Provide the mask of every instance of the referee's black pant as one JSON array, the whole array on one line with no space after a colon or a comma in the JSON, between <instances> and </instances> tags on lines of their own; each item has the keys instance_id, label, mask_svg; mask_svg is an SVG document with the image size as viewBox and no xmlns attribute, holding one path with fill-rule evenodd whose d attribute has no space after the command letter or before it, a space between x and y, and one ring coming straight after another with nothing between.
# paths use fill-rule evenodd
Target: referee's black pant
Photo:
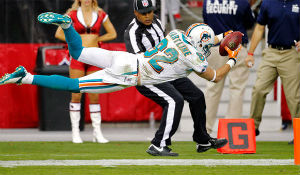
<instances>
[{"instance_id":1,"label":"referee's black pant","mask_svg":"<svg viewBox=\"0 0 300 175\"><path fill-rule=\"evenodd\" d=\"M193 139L196 143L207 143L210 137L206 130L206 116L205 109L206 111L205 98L203 92L193 84L191 80L187 78L181 78L173 81L160 84L152 85L140 86L136 86L137 90L143 95L153 100L163 108L163 112L159 128L156 133L154 138L151 143L159 147L171 145L171 138L175 133L179 125L180 120L184 104L185 99L189 104L191 115L193 119L194 124L194 128Z\"/></svg>"}]
</instances>

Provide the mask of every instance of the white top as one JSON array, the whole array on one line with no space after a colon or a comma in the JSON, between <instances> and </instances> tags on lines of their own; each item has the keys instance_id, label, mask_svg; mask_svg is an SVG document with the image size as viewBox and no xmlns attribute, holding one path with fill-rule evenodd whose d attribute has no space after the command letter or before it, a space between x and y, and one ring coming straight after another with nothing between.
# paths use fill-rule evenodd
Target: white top
<instances>
[{"instance_id":1,"label":"white top","mask_svg":"<svg viewBox=\"0 0 300 175\"><path fill-rule=\"evenodd\" d=\"M85 22L84 19L82 9L80 6L77 10L77 17L79 21L83 26L88 27ZM95 11L93 11L92 14L92 21L89 27L93 26L96 22L98 18L98 13ZM102 21L102 23L103 23L107 20L108 16L107 14Z\"/></svg>"}]
</instances>

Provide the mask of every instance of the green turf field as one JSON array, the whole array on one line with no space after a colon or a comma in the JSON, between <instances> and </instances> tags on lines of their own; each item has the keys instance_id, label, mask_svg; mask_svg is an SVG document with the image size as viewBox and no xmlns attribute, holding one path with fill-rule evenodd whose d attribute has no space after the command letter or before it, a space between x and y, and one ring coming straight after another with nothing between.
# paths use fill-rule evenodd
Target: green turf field
<instances>
[{"instance_id":1,"label":"green turf field","mask_svg":"<svg viewBox=\"0 0 300 175\"><path fill-rule=\"evenodd\" d=\"M172 148L175 151L179 153L179 157L155 157L148 155L145 151L149 145L149 142L111 142L107 144L100 144L88 142L81 144L74 144L70 142L0 142L0 166L2 161L14 161L39 160L51 161L60 160L95 160L112 159L128 159L128 161L134 159L175 159L179 160L186 159L186 160L195 159L201 160L206 159L215 159L215 161L227 159L229 163L231 159L289 159L293 159L293 146L286 143L288 142L257 142L257 154L220 154L215 150L210 150L204 153L197 153L193 142L174 142ZM174 175L181 174L203 174L207 175L214 174L223 174L227 175L243 174L247 175L254 174L270 174L275 175L280 174L289 175L300 174L300 166L290 165L251 166L247 165L240 166L238 165L211 165L207 166L199 165L170 165L166 166L150 165L137 165L91 166L87 165L69 166L57 166L53 165L41 166L21 166L0 167L0 175L13 174L27 174L31 175L54 174L71 175L82 174L142 174L170 174Z\"/></svg>"}]
</instances>

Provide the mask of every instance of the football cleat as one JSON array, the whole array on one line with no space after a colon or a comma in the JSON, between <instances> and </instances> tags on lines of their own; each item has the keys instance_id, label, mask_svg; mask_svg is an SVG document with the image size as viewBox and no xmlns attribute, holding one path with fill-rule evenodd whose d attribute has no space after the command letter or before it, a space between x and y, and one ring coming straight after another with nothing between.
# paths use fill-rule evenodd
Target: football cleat
<instances>
[{"instance_id":1,"label":"football cleat","mask_svg":"<svg viewBox=\"0 0 300 175\"><path fill-rule=\"evenodd\" d=\"M166 146L164 147L158 147L152 144L151 144L147 150L145 151L149 154L153 156L178 156L178 153L176 153L172 152L170 148Z\"/></svg>"},{"instance_id":2,"label":"football cleat","mask_svg":"<svg viewBox=\"0 0 300 175\"><path fill-rule=\"evenodd\" d=\"M198 144L196 145L197 151L198 152L200 152L198 153L204 152L212 148L216 149L221 148L227 144L228 142L229 141L225 138L218 139L216 138L212 138L207 142L209 143L203 144Z\"/></svg>"},{"instance_id":3,"label":"football cleat","mask_svg":"<svg viewBox=\"0 0 300 175\"><path fill-rule=\"evenodd\" d=\"M62 24L70 24L72 22L71 18L67 15L63 15L51 12L47 12L40 14L38 17L38 21L42 23L49 24L54 24L60 26Z\"/></svg>"},{"instance_id":4,"label":"football cleat","mask_svg":"<svg viewBox=\"0 0 300 175\"><path fill-rule=\"evenodd\" d=\"M26 76L27 72L25 68L22 66L18 66L20 67L17 67L15 71L13 73L9 74L5 74L0 80L0 85L2 85L12 83L21 84L22 79Z\"/></svg>"}]
</instances>

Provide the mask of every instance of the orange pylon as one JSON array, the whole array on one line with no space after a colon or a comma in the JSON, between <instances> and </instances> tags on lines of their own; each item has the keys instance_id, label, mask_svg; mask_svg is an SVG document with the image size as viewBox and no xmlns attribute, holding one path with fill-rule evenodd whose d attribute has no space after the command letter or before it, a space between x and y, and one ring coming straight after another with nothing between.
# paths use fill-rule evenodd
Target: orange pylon
<instances>
[{"instance_id":1,"label":"orange pylon","mask_svg":"<svg viewBox=\"0 0 300 175\"><path fill-rule=\"evenodd\" d=\"M294 118L293 121L294 137L294 161L295 165L300 165L300 118Z\"/></svg>"}]
</instances>

